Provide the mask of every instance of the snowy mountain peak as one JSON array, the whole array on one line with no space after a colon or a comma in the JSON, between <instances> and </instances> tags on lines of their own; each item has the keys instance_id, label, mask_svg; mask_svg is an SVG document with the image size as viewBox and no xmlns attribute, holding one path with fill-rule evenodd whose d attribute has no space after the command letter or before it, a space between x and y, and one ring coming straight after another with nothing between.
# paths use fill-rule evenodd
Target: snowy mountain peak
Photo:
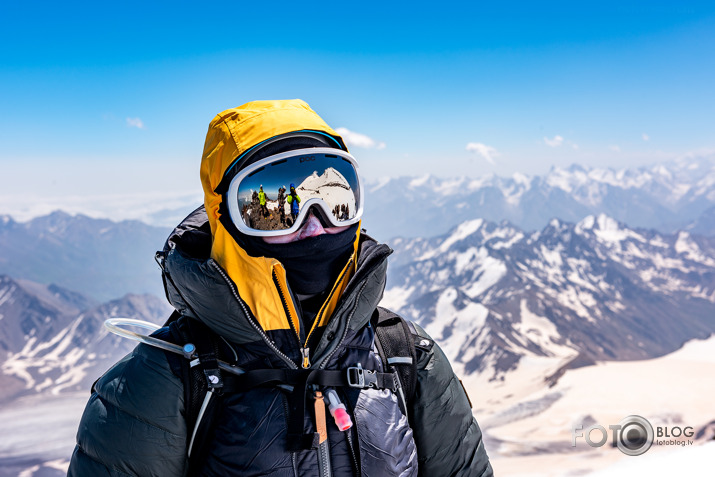
<instances>
[{"instance_id":1,"label":"snowy mountain peak","mask_svg":"<svg viewBox=\"0 0 715 477\"><path fill-rule=\"evenodd\" d=\"M620 230L623 226L618 221L603 213L596 216L592 215L587 216L576 225L577 232L582 232L587 230L592 231L612 232Z\"/></svg>"},{"instance_id":2,"label":"snowy mountain peak","mask_svg":"<svg viewBox=\"0 0 715 477\"><path fill-rule=\"evenodd\" d=\"M425 174L425 175L415 178L410 181L409 186L411 188L416 188L425 185L433 177L429 174Z\"/></svg>"},{"instance_id":3,"label":"snowy mountain peak","mask_svg":"<svg viewBox=\"0 0 715 477\"><path fill-rule=\"evenodd\" d=\"M318 175L318 171L315 171L302 182L298 187L298 189L309 190L317 190L323 187L342 187L346 189L350 189L350 185L343 175L332 167L328 167L321 175Z\"/></svg>"},{"instance_id":4,"label":"snowy mountain peak","mask_svg":"<svg viewBox=\"0 0 715 477\"><path fill-rule=\"evenodd\" d=\"M532 178L531 177L521 173L515 173L511 176L515 183L521 186L529 186L532 180Z\"/></svg>"},{"instance_id":5,"label":"snowy mountain peak","mask_svg":"<svg viewBox=\"0 0 715 477\"><path fill-rule=\"evenodd\" d=\"M617 231L621 229L619 222L610 217L605 214L599 214L596 218L596 222L597 226L596 229L603 231Z\"/></svg>"},{"instance_id":6,"label":"snowy mountain peak","mask_svg":"<svg viewBox=\"0 0 715 477\"><path fill-rule=\"evenodd\" d=\"M554 218L550 220L548 225L550 227L558 229L562 227L562 221L557 218Z\"/></svg>"},{"instance_id":7,"label":"snowy mountain peak","mask_svg":"<svg viewBox=\"0 0 715 477\"><path fill-rule=\"evenodd\" d=\"M331 204L345 205L351 212L356 210L355 194L352 190L350 184L340 172L331 167L325 170L322 175L318 175L316 171L310 176L305 179L296 189L301 199L301 208L311 199L321 197Z\"/></svg>"},{"instance_id":8,"label":"snowy mountain peak","mask_svg":"<svg viewBox=\"0 0 715 477\"><path fill-rule=\"evenodd\" d=\"M610 249L614 247L620 250L626 247L625 242L629 240L642 243L649 242L646 238L638 232L632 229L612 218L604 214L600 214L597 216L588 216L576 225L574 229L575 233L582 235L590 235L596 238L597 241Z\"/></svg>"},{"instance_id":9,"label":"snowy mountain peak","mask_svg":"<svg viewBox=\"0 0 715 477\"><path fill-rule=\"evenodd\" d=\"M298 186L298 189L309 190L317 190L323 187L342 187L346 189L350 189L350 185L343 175L334 168L328 168L319 176L316 170Z\"/></svg>"},{"instance_id":10,"label":"snowy mountain peak","mask_svg":"<svg viewBox=\"0 0 715 477\"><path fill-rule=\"evenodd\" d=\"M463 223L458 226L443 240L439 246L421 257L420 260L424 260L429 259L439 254L447 252L453 247L453 245L466 239L475 234L481 228L484 223L484 219L474 219Z\"/></svg>"},{"instance_id":11,"label":"snowy mountain peak","mask_svg":"<svg viewBox=\"0 0 715 477\"><path fill-rule=\"evenodd\" d=\"M576 225L576 229L577 233L581 233L584 231L593 229L596 222L596 217L593 215L589 215L584 218Z\"/></svg>"},{"instance_id":12,"label":"snowy mountain peak","mask_svg":"<svg viewBox=\"0 0 715 477\"><path fill-rule=\"evenodd\" d=\"M440 250L445 251L451 247L455 243L461 241L473 234L481 228L484 223L484 219L479 219L469 220L459 225L456 229L440 246Z\"/></svg>"}]
</instances>

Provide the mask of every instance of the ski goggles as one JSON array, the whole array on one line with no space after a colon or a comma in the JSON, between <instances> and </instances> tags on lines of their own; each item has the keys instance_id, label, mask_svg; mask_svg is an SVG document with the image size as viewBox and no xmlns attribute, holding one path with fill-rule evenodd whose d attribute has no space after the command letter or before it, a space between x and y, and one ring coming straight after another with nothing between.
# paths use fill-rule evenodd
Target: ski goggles
<instances>
[{"instance_id":1,"label":"ski goggles","mask_svg":"<svg viewBox=\"0 0 715 477\"><path fill-rule=\"evenodd\" d=\"M352 225L360 221L363 211L363 192L355 159L347 152L333 148L307 148L280 153L260 160L241 170L231 181L224 199L227 203L230 218L240 232L254 236L277 236L290 234L298 230L311 211L326 223L336 227Z\"/></svg>"}]
</instances>

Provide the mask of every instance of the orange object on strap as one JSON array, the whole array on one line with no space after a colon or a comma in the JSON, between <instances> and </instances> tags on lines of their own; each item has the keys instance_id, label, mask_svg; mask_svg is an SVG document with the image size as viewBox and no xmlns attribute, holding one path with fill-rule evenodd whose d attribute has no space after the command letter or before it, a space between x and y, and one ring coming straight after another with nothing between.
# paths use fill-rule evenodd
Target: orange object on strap
<instances>
[{"instance_id":1,"label":"orange object on strap","mask_svg":"<svg viewBox=\"0 0 715 477\"><path fill-rule=\"evenodd\" d=\"M327 431L326 416L325 405L323 395L321 391L315 391L315 419L317 432L319 433L319 443L324 443L327 439Z\"/></svg>"}]
</instances>

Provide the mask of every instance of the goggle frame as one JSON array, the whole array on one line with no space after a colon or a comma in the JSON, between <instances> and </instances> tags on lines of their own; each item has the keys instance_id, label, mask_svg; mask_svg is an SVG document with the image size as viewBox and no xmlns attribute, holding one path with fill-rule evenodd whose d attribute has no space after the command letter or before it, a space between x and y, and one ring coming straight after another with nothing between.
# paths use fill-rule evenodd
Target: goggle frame
<instances>
[{"instance_id":1,"label":"goggle frame","mask_svg":"<svg viewBox=\"0 0 715 477\"><path fill-rule=\"evenodd\" d=\"M322 218L335 227L350 226L360 221L364 210L364 190L357 162L349 152L338 149L327 147L318 147L292 150L266 157L241 170L232 179L223 200L227 202L227 206L231 220L239 231L247 235L259 237L274 237L288 235L298 231L313 208L318 208L322 213ZM312 155L321 154L327 156L335 156L350 163L353 167L357 183L356 206L357 210L353 218L343 221L338 221L334 216L330 207L324 199L318 198L311 198L301 205L300 211L293 224L289 228L280 230L259 230L252 228L245 224L239 207L238 194L240 186L243 180L259 169L272 163L295 157Z\"/></svg>"}]
</instances>

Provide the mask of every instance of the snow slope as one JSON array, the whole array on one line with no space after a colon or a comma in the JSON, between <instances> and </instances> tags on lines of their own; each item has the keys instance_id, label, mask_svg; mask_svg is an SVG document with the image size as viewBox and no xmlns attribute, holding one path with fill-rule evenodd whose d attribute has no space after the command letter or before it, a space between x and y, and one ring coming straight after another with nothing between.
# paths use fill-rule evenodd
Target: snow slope
<instances>
[{"instance_id":1,"label":"snow slope","mask_svg":"<svg viewBox=\"0 0 715 477\"><path fill-rule=\"evenodd\" d=\"M87 392L52 397L42 396L29 396L0 407L0 477L64 476L74 447L76 432L82 412L89 396Z\"/></svg>"},{"instance_id":2,"label":"snow slope","mask_svg":"<svg viewBox=\"0 0 715 477\"><path fill-rule=\"evenodd\" d=\"M488 436L487 446L494 461L495 471L508 476L544 476L587 475L589 471L602 470L597 475L644 475L711 475L707 467L697 469L694 462L715 464L712 440L715 436L715 411L711 399L715 388L715 340L715 336L705 340L693 340L674 353L655 359L637 361L599 363L594 366L568 370L555 386L534 391L533 387L520 389L518 382L494 384L469 376L464 381L475 403L477 417ZM692 426L695 432L692 447L669 446L654 444L643 456L629 457L612 447L592 448L581 439L572 447L572 425L583 422L584 429L596 422L606 427L632 414L644 416L654 426ZM665 470L686 464L682 470L671 474ZM700 472L690 473L685 469L696 469Z\"/></svg>"}]
</instances>

